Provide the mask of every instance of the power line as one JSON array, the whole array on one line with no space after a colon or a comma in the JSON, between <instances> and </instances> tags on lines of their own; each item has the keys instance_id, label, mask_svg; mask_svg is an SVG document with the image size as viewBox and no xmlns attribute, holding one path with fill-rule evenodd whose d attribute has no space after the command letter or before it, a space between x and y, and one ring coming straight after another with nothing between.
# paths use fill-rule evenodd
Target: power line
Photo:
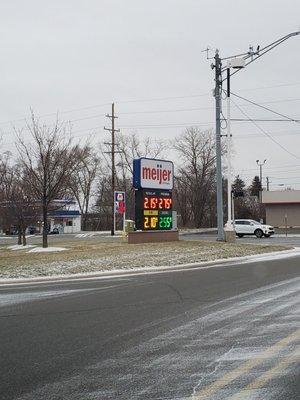
<instances>
[{"instance_id":1,"label":"power line","mask_svg":"<svg viewBox=\"0 0 300 400\"><path fill-rule=\"evenodd\" d=\"M129 112L119 113L120 115L141 114L169 113L176 112L183 112L205 110L209 110L214 108L212 107L196 107L192 108L176 109L161 110L157 110L135 111ZM93 109L94 108L105 107L111 103L104 103L101 104L89 106L45 114L40 115L39 118L54 116L59 116L57 115L63 114L87 110ZM147 102L164 100L179 99L187 98L202 97L207 95L210 93L204 93L204 94L184 96L165 97L159 98L155 98L135 100L123 101L117 103L128 103ZM232 94L254 105L256 105L269 111L276 113L275 111L271 110L266 107L261 106L261 104L269 104L289 102L295 101L299 101L299 98L291 99L285 99L265 102L258 104L233 93ZM90 116L71 120L68 122L77 122L85 120L92 119L106 116L103 114L98 114ZM11 124L15 122L26 122L26 117L21 118L8 121L4 121L0 122L0 125L5 124ZM268 86L260 88L267 88L294 85L292 84L285 84L281 85ZM300 122L299 120L295 120L292 118L285 116L284 117L294 122ZM267 122L282 122L284 121L278 120L267 120ZM252 90L250 89L242 89L245 90ZM245 106L243 103L241 106ZM277 114L281 115L280 113Z\"/></svg>"},{"instance_id":2,"label":"power line","mask_svg":"<svg viewBox=\"0 0 300 400\"><path fill-rule=\"evenodd\" d=\"M288 176L290 177L275 177L271 176L270 178L272 179L281 180L292 179L290 180L295 179L299 179L299 174L298 176L292 177Z\"/></svg>"},{"instance_id":3,"label":"power line","mask_svg":"<svg viewBox=\"0 0 300 400\"><path fill-rule=\"evenodd\" d=\"M295 172L295 169L291 170L286 170L286 168L294 167L300 167L300 165L298 164L289 164L287 165L286 165L278 167L266 167L265 170L271 171L275 169L278 170L278 169L283 171L277 171L280 172ZM256 168L250 168L246 169L242 169L242 171L255 171L258 169Z\"/></svg>"},{"instance_id":4,"label":"power line","mask_svg":"<svg viewBox=\"0 0 300 400\"><path fill-rule=\"evenodd\" d=\"M232 95L249 103L263 109L268 111L274 114L282 117L285 118L290 121L299 123L300 121L292 118L269 108L255 102L246 98L236 94L232 92L230 92L231 94Z\"/></svg>"},{"instance_id":5,"label":"power line","mask_svg":"<svg viewBox=\"0 0 300 400\"><path fill-rule=\"evenodd\" d=\"M293 121L285 119L275 119L257 118L231 118L231 121L238 122L275 122L295 122L299 123L300 121L300 120L293 120ZM225 117L224 119L223 117L223 121L226 121Z\"/></svg>"},{"instance_id":6,"label":"power line","mask_svg":"<svg viewBox=\"0 0 300 400\"><path fill-rule=\"evenodd\" d=\"M157 101L171 100L175 99L194 98L198 97L202 97L206 96L211 95L211 92L205 92L207 93L191 95L184 96L180 96L155 98L142 99L130 100L120 101L116 101L116 103L123 103L121 104L130 103L137 103Z\"/></svg>"},{"instance_id":7,"label":"power line","mask_svg":"<svg viewBox=\"0 0 300 400\"><path fill-rule=\"evenodd\" d=\"M129 103L138 103L159 101L192 98L203 97L207 96L211 94L210 92L206 92L206 93L190 95L176 96L163 97L149 98L139 99L125 100L121 100L114 103L120 103L124 104ZM75 112L87 110L102 107L106 107L112 103L106 101L105 103L88 106L66 110L58 111L40 115L40 118ZM240 90L242 91L248 91L266 89L270 89L280 87L286 87L300 85L300 82L295 82L293 83L286 83L267 86L263 86L252 88L246 88ZM8 124L16 122L26 121L26 117L15 118L11 120L5 121L0 122L0 125L4 124ZM285 100L282 100L282 102L291 101L297 101L300 99L289 99ZM277 102L281 102L280 100L279 101L269 102L265 103L269 104Z\"/></svg>"},{"instance_id":8,"label":"power line","mask_svg":"<svg viewBox=\"0 0 300 400\"><path fill-rule=\"evenodd\" d=\"M265 135L257 133L247 132L249 133L237 134L233 136L236 138L243 139L247 139L260 138L265 136ZM300 132L299 130L295 131L282 130L280 131L273 131L272 134L274 136L283 136L281 135L287 136L296 135L300 136Z\"/></svg>"},{"instance_id":9,"label":"power line","mask_svg":"<svg viewBox=\"0 0 300 400\"><path fill-rule=\"evenodd\" d=\"M232 100L231 100L235 106L239 109L242 114L248 118L249 118L249 122L250 121L265 135L276 144L284 151L292 156L297 159L300 159L300 157L295 154L291 152L282 145L277 141L268 133L262 128L253 120Z\"/></svg>"},{"instance_id":10,"label":"power line","mask_svg":"<svg viewBox=\"0 0 300 400\"><path fill-rule=\"evenodd\" d=\"M52 116L59 116L57 115L68 113L80 111L91 109L93 108L106 107L112 103L103 103L105 104L101 104L92 106L83 107L69 110L53 112L51 113L39 115L38 118L42 118ZM22 121L26 122L28 118L24 117L23 118L15 119L7 121L4 121L0 122L0 125L5 124L10 124L14 122L18 122Z\"/></svg>"},{"instance_id":11,"label":"power line","mask_svg":"<svg viewBox=\"0 0 300 400\"><path fill-rule=\"evenodd\" d=\"M137 103L168 100L172 100L190 98L203 97L207 96L211 94L210 92L206 92L206 93L190 95L178 96L161 97L153 98L138 99L134 100L120 101L114 103L121 103L123 104L128 103ZM56 116L62 114L69 113L86 110L94 108L105 107L112 104L110 102L106 102L106 103L95 105L78 108L73 109L54 112L40 115L39 118L47 117L52 116ZM9 124L15 122L26 121L26 117L22 117L24 118L17 118L12 120L0 122L0 126L2 124Z\"/></svg>"},{"instance_id":12,"label":"power line","mask_svg":"<svg viewBox=\"0 0 300 400\"><path fill-rule=\"evenodd\" d=\"M252 88L246 88L240 90L242 91L249 91L258 90L271 89L279 87L286 87L300 85L300 82L296 82L292 83L286 83L273 85L267 86L263 86Z\"/></svg>"}]
</instances>

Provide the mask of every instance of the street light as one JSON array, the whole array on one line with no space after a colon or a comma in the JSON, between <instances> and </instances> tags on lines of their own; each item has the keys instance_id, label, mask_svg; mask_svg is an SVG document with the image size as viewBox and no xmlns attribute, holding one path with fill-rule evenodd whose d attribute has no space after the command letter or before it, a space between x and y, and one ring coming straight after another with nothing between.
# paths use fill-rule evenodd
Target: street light
<instances>
[{"instance_id":1,"label":"street light","mask_svg":"<svg viewBox=\"0 0 300 400\"><path fill-rule=\"evenodd\" d=\"M260 163L260 160L256 160L256 162L260 169L260 179L261 191L262 189L262 168L264 164L265 164L267 160L265 158L262 163L261 161Z\"/></svg>"},{"instance_id":2,"label":"street light","mask_svg":"<svg viewBox=\"0 0 300 400\"><path fill-rule=\"evenodd\" d=\"M218 233L217 240L224 241L223 214L222 178L221 141L221 100L222 84L227 78L222 79L222 73L228 70L228 66L222 69L222 60L235 60L240 57L244 60L244 66L247 66L290 38L300 34L300 31L296 31L282 37L264 47L257 46L257 48L254 52L252 45L248 52L234 56L232 56L221 59L219 55L219 50L216 49L214 58L215 62L211 65L212 69L215 69L215 84L214 95L215 99L216 121L216 181L217 203L217 223ZM237 73L241 69L239 68L231 73L227 73L229 77Z\"/></svg>"}]
</instances>

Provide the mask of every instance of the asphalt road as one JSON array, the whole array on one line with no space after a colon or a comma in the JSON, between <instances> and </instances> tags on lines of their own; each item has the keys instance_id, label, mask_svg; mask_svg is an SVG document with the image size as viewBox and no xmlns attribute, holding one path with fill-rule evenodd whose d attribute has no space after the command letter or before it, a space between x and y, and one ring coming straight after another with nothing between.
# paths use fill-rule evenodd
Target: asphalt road
<instances>
[{"instance_id":1,"label":"asphalt road","mask_svg":"<svg viewBox=\"0 0 300 400\"><path fill-rule=\"evenodd\" d=\"M300 391L299 367L300 353L300 256L283 259L219 265L207 268L196 268L171 272L117 276L109 278L8 286L0 286L0 400L62 400L119 399L123 400L236 399L298 399Z\"/></svg>"}]
</instances>

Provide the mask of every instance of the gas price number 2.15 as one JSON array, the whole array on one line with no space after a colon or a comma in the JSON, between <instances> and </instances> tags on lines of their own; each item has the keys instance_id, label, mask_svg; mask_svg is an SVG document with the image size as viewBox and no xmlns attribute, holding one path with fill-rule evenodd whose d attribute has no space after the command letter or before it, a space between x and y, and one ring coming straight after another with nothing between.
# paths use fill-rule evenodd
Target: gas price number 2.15
<instances>
[{"instance_id":1,"label":"gas price number 2.15","mask_svg":"<svg viewBox=\"0 0 300 400\"><path fill-rule=\"evenodd\" d=\"M150 197L146 196L145 198L144 196L144 202L143 206L144 210L170 210L172 207L172 199L167 197Z\"/></svg>"}]
</instances>

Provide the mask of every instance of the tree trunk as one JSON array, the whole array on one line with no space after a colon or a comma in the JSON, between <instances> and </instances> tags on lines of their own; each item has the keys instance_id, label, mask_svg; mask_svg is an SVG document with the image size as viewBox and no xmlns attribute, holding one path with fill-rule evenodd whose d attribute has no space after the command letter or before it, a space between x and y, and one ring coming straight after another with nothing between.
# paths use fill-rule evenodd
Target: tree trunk
<instances>
[{"instance_id":1,"label":"tree trunk","mask_svg":"<svg viewBox=\"0 0 300 400\"><path fill-rule=\"evenodd\" d=\"M43 248L47 248L48 246L48 231L47 214L47 206L44 202L43 207Z\"/></svg>"},{"instance_id":2,"label":"tree trunk","mask_svg":"<svg viewBox=\"0 0 300 400\"><path fill-rule=\"evenodd\" d=\"M21 245L22 243L22 233L20 227L18 230L18 245Z\"/></svg>"},{"instance_id":3,"label":"tree trunk","mask_svg":"<svg viewBox=\"0 0 300 400\"><path fill-rule=\"evenodd\" d=\"M81 215L82 219L82 231L86 231L87 219L87 214L85 213Z\"/></svg>"},{"instance_id":4,"label":"tree trunk","mask_svg":"<svg viewBox=\"0 0 300 400\"><path fill-rule=\"evenodd\" d=\"M22 236L23 244L22 242L23 246L26 246L27 242L26 244L26 238L25 229L23 229L22 232Z\"/></svg>"}]
</instances>

